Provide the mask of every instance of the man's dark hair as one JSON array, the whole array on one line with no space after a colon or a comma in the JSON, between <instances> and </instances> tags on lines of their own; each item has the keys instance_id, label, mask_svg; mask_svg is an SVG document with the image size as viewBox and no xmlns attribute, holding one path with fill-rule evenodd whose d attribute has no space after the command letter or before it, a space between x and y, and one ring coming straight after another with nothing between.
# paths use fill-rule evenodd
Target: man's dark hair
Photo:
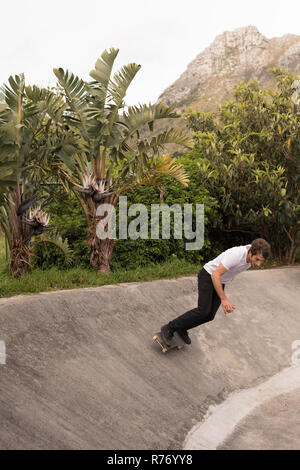
<instances>
[{"instance_id":1,"label":"man's dark hair","mask_svg":"<svg viewBox=\"0 0 300 470\"><path fill-rule=\"evenodd\" d=\"M252 254L253 255L260 254L265 258L263 259L267 259L270 254L271 248L270 249L270 244L265 240L261 238L258 238L253 241L252 241L250 250Z\"/></svg>"}]
</instances>

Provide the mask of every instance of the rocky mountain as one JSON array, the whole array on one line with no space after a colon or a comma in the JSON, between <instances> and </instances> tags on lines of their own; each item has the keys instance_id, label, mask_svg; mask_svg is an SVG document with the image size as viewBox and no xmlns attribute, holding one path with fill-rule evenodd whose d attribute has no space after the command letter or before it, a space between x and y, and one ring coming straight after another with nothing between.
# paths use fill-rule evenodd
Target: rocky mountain
<instances>
[{"instance_id":1,"label":"rocky mountain","mask_svg":"<svg viewBox=\"0 0 300 470\"><path fill-rule=\"evenodd\" d=\"M158 100L167 104L173 104L179 111L183 111L188 107L205 111L213 111L217 109L220 103L232 97L234 87L241 81L248 81L251 77L259 80L263 88L273 88L275 81L269 69L276 66L287 68L296 75L300 73L300 36L289 34L276 38L269 39L262 35L255 26L245 26L232 31L227 31L216 37L212 44L199 54L176 81L162 93Z\"/></svg>"}]
</instances>

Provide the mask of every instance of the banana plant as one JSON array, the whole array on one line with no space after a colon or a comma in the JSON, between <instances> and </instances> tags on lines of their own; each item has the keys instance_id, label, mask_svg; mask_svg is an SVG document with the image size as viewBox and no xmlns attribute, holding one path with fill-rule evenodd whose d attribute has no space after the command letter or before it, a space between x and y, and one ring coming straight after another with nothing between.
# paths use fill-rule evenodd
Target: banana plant
<instances>
[{"instance_id":1,"label":"banana plant","mask_svg":"<svg viewBox=\"0 0 300 470\"><path fill-rule=\"evenodd\" d=\"M40 198L45 205L45 192L41 186L41 182L52 181L61 182L68 190L67 183L70 178L64 161L70 162L72 153L76 151L76 140L71 132L66 131L60 123L61 116L66 106L61 97L49 90L32 87L25 87L24 74L8 78L8 85L4 85L2 89L5 102L0 105L0 225L7 238L10 252L10 269L12 274L17 277L28 272L30 268L32 259L34 246L40 241L53 243L60 247L69 261L70 254L65 244L61 243L58 235L44 236L42 241L39 236L53 229L49 225L49 217L40 205L32 207Z\"/></svg>"},{"instance_id":2,"label":"banana plant","mask_svg":"<svg viewBox=\"0 0 300 470\"><path fill-rule=\"evenodd\" d=\"M81 138L82 151L76 155L73 173L73 190L80 202L86 218L88 229L87 244L90 250L90 261L92 266L97 267L98 271L108 273L110 260L116 240L111 238L99 239L96 235L96 227L101 218L96 215L99 205L106 203L116 206L120 196L137 186L147 184L156 186L159 190L162 198L162 187L165 176L171 176L186 186L189 181L183 167L168 155L162 153L168 144L179 144L186 147L192 147L192 139L188 134L169 128L160 132L155 132L155 126L158 121L180 117L171 107L161 104L151 105L141 104L137 106L126 107L124 99L131 83L140 69L140 65L133 63L124 66L113 74L113 66L119 50L112 48L103 52L90 73L92 81L86 82L73 74L60 68L53 69L58 81L58 85L63 91L67 108L63 114L63 123Z\"/></svg>"}]
</instances>

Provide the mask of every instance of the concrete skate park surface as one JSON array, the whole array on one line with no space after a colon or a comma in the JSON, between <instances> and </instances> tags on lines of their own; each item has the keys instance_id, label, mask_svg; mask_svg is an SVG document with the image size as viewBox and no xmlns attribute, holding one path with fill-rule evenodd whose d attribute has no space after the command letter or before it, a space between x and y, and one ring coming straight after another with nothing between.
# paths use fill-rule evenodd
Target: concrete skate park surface
<instances>
[{"instance_id":1,"label":"concrete skate park surface","mask_svg":"<svg viewBox=\"0 0 300 470\"><path fill-rule=\"evenodd\" d=\"M172 350L165 354L151 339L163 324L197 305L197 276L191 277L79 289L0 299L0 340L6 343L6 364L0 364L0 449L155 449L256 448L287 448L300 449L300 365L300 267L243 272L226 288L228 296L236 308L234 313L225 316L220 308L214 321L189 331L193 342L180 351Z\"/></svg>"}]
</instances>

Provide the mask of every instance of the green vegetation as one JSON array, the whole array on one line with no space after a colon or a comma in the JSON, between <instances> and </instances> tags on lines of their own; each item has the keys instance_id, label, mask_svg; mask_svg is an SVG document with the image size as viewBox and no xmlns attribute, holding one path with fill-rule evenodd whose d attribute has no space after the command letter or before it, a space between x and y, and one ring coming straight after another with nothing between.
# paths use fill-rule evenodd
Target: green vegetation
<instances>
[{"instance_id":1,"label":"green vegetation","mask_svg":"<svg viewBox=\"0 0 300 470\"><path fill-rule=\"evenodd\" d=\"M183 260L179 260L175 257L170 257L169 261L156 264L152 263L145 267L139 267L130 270L122 269L117 270L109 274L98 274L96 269L82 267L67 269L52 267L46 270L36 268L29 273L17 279L10 274L8 268L3 265L3 254L1 250L0 281L0 297L7 297L20 294L28 294L61 289L69 289L120 283L127 282L147 281L156 279L171 278L187 275L195 275L201 267ZM3 238L1 242L3 246Z\"/></svg>"},{"instance_id":2,"label":"green vegetation","mask_svg":"<svg viewBox=\"0 0 300 470\"><path fill-rule=\"evenodd\" d=\"M127 282L176 277L196 274L205 262L231 246L245 244L259 236L271 242L272 254L265 267L298 263L300 259L300 133L300 112L292 100L294 77L286 71L274 70L277 83L277 90L261 90L258 82L241 83L235 88L235 101L227 101L215 114L191 110L185 119L194 136L194 148L188 153L159 156L164 144L175 140L188 143L185 134L161 133L150 140L137 130L143 125L153 131L153 120L173 116L171 109L163 106L134 108L116 119L114 106L106 108L102 95L104 83L87 84L60 68L56 73L67 95L64 99L62 90L54 92L25 87L23 78L10 79L10 88L6 88L7 105L0 107L0 226L8 236L10 263L6 264L4 237L0 235L0 296ZM171 214L171 239L162 239L152 240L150 236L151 204L165 203L169 208L174 204L193 204L193 226L195 230L195 204L205 205L205 240L202 250L187 251L184 246L188 239L174 239L174 220ZM91 245L96 239L96 208L104 202L111 202L116 208L118 226L119 208L117 203L121 195L127 195L127 205L142 203L148 208L148 239L126 240L111 239L91 250ZM93 78L102 79L103 66L108 77L111 70L104 66L105 61L113 61L116 51L110 50L111 57L104 55L93 72ZM37 192L47 209L47 214L40 209L30 210L32 195ZM110 114L116 132L108 139L107 118ZM126 77L121 74L123 94L136 72ZM122 108L123 104L116 90L110 90ZM136 217L128 217L128 224ZM54 229L46 235L43 231ZM95 106L90 109L92 98ZM16 280L16 272L22 275Z\"/></svg>"},{"instance_id":3,"label":"green vegetation","mask_svg":"<svg viewBox=\"0 0 300 470\"><path fill-rule=\"evenodd\" d=\"M175 131L171 126L157 134L157 123L180 117L172 108L161 104L131 106L125 109L125 97L128 89L141 66L132 62L115 73L112 72L119 50L112 48L103 52L90 73L93 81L85 82L71 73L60 68L54 70L67 108L63 113L61 121L67 128L71 128L81 143L81 150L66 163L72 174L71 180L74 186L69 188L74 190L85 216L87 229L86 242L90 255L90 264L101 272L110 273L110 262L116 242L113 238L100 239L96 233L96 227L101 227L104 232L107 224L96 212L106 202L115 207L121 197L140 185L150 185L161 188L167 175L180 182L183 186L187 186L188 178L183 169L170 155L160 155L169 144L177 144L190 149L193 142L187 132ZM149 139L145 138L142 130L148 128Z\"/></svg>"},{"instance_id":4,"label":"green vegetation","mask_svg":"<svg viewBox=\"0 0 300 470\"><path fill-rule=\"evenodd\" d=\"M133 240L129 239L116 241L110 263L112 271L119 269L134 269L139 267L146 266L150 263L162 263L168 261L172 254L176 254L177 258L197 264L208 258L217 254L218 246L211 246L210 239L211 230L218 215L217 202L199 182L199 171L196 160L187 154L176 158L189 175L190 180L189 186L185 188L171 177L167 178L164 185L163 192L154 187L142 186L135 188L127 193L128 209L132 203L144 204L148 211L148 239L141 239ZM185 203L196 204L204 203L206 228L205 237L205 244L204 249L191 251L185 250L186 239L174 239L174 222L171 214L171 221L170 240L160 238L156 240L150 239L150 224L151 204L160 204L162 196L164 201L170 207L174 204L179 204L182 210ZM59 203L55 202L48 206L51 214L51 224L56 227L63 238L68 240L68 244L73 251L73 258L71 267L78 266L88 267L90 263L88 250L86 242L86 225L81 206L76 197L72 195ZM32 266L47 269L54 265L62 268L66 267L65 258L60 251L52 246L40 245L35 250L36 255ZM118 227L118 205L116 209ZM127 217L129 222L135 217ZM194 224L196 222L194 214Z\"/></svg>"},{"instance_id":5,"label":"green vegetation","mask_svg":"<svg viewBox=\"0 0 300 470\"><path fill-rule=\"evenodd\" d=\"M220 107L219 112L213 114L197 112L188 113L187 120L194 132L195 144L192 154L198 162L200 180L207 190L217 199L220 217L217 222L217 229L222 235L227 234L227 239L232 241L236 237L240 240L259 237L265 238L271 244L273 255L278 260L293 264L300 250L300 138L299 134L300 124L300 111L292 100L294 76L287 72L276 69L274 73L277 80L277 90L261 90L258 82L252 80L248 84L241 83L235 90L235 101L230 101Z\"/></svg>"},{"instance_id":6,"label":"green vegetation","mask_svg":"<svg viewBox=\"0 0 300 470\"><path fill-rule=\"evenodd\" d=\"M86 229L86 244L89 249L91 267L97 266L99 272L110 273L110 261L115 243L114 239L97 237L96 227L106 229L108 222L104 215L99 215L98 210L105 203L116 206L120 196L140 185L150 185L161 188L166 177L172 177L186 187L189 179L181 166L176 163L176 158L161 153L168 144L177 144L190 149L193 142L188 134L169 127L160 133L155 132L157 121L174 119L180 117L173 109L162 104L130 106L126 110L124 100L127 90L141 66L132 62L113 74L114 63L119 51L113 48L103 52L90 73L93 81L85 82L67 70L53 69L58 81L58 88L54 91L37 87L25 86L24 74L9 77L8 83L2 87L4 102L0 106L0 227L7 236L10 254L10 271L16 277L26 274L31 268L34 249L38 244L54 244L64 255L67 262L71 262L69 247L56 231L46 234L52 228L48 226L50 216L41 208L49 202L45 193L48 184L60 183L67 192L76 195L85 218ZM150 139L144 138L141 130L148 127ZM39 200L40 205L31 210L31 206Z\"/></svg>"},{"instance_id":7,"label":"green vegetation","mask_svg":"<svg viewBox=\"0 0 300 470\"><path fill-rule=\"evenodd\" d=\"M62 182L69 178L68 171L64 161L78 149L78 139L70 129L64 128L60 122L61 116L66 106L59 95L52 91L35 87L25 87L25 76L21 74L8 79L9 83L2 88L4 101L0 106L0 228L7 238L10 255L10 271L17 277L27 272L30 268L34 247L40 242L54 244L68 255L68 248L54 231L46 237L45 233L50 230L48 226L49 217L40 205L29 211L32 205L39 199L40 204L45 202L47 196L46 185L42 190L41 183ZM38 237L43 233L43 241Z\"/></svg>"}]
</instances>

